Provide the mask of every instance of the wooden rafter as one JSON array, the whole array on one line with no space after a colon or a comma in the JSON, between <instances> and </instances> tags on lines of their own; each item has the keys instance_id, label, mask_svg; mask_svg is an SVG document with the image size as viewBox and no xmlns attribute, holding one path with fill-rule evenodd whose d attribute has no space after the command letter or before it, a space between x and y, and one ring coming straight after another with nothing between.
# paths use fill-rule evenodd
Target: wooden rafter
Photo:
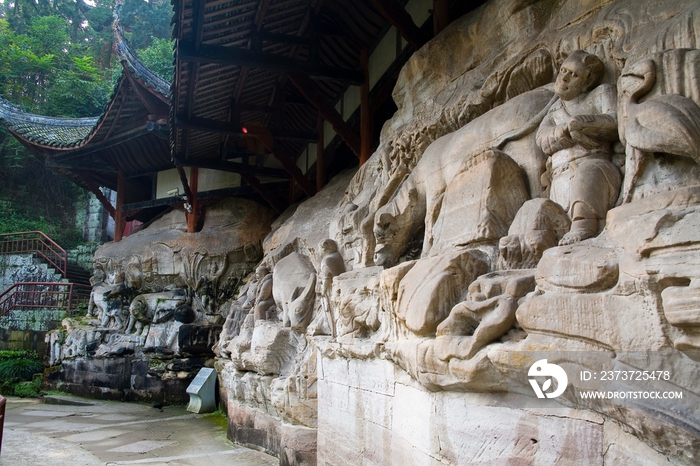
<instances>
[{"instance_id":1,"label":"wooden rafter","mask_svg":"<svg viewBox=\"0 0 700 466\"><path fill-rule=\"evenodd\" d=\"M263 52L259 52L233 47L213 45L202 45L197 51L192 44L181 44L179 52L179 59L195 63L213 63L223 65L245 66L264 69L277 72L302 74L315 79L325 79L357 84L362 82L363 76L361 71L353 69L345 69L322 64L299 60L280 55Z\"/></svg>"}]
</instances>

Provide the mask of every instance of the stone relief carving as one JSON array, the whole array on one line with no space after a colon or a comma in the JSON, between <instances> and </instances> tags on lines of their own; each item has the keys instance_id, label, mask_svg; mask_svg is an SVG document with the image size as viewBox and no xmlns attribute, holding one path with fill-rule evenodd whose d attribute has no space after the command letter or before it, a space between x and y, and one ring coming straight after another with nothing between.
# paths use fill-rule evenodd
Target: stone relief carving
<instances>
[{"instance_id":1,"label":"stone relief carving","mask_svg":"<svg viewBox=\"0 0 700 466\"><path fill-rule=\"evenodd\" d=\"M535 289L534 274L530 271L523 272L495 273L482 275L470 284L466 300L458 304L451 309L448 317L437 327L436 351L439 359L446 361L452 358L469 359L485 346L506 334L517 323L515 314L519 299Z\"/></svg>"},{"instance_id":2,"label":"stone relief carving","mask_svg":"<svg viewBox=\"0 0 700 466\"><path fill-rule=\"evenodd\" d=\"M494 239L504 235L517 210L529 197L525 172L519 167L521 163L529 173L540 175L539 150L535 154L529 147L533 137L519 143L520 147L506 148L508 152L490 149L502 136L524 125L551 100L552 94L547 90L537 90L521 95L476 119L460 130L443 137L431 144L415 168L393 195L392 200L377 211L374 222L375 250L374 261L376 265L394 265L413 237L423 232L422 257L428 256L433 247L440 249L455 245ZM495 190L502 189L497 195L494 191L491 205L479 207L480 195L469 191L463 193L466 198L464 203L473 202L472 213L474 223L468 231L458 233L459 225L450 214L460 207L460 190L464 190L476 172L476 167L483 172L478 181L484 180L482 187L488 194L492 185ZM496 199L501 195L508 201L499 203ZM494 175L504 170L504 178ZM514 119L505 117L514 114Z\"/></svg>"},{"instance_id":3,"label":"stone relief carving","mask_svg":"<svg viewBox=\"0 0 700 466\"><path fill-rule=\"evenodd\" d=\"M597 56L581 51L575 51L563 62L554 87L559 99L548 112L537 132L537 142L548 157L549 197L567 211L572 221L571 230L559 241L562 245L574 243L594 236L602 230L607 212L617 201L621 180L620 169L610 161L613 142L617 140L616 90L607 84L594 87L605 67Z\"/></svg>"},{"instance_id":4,"label":"stone relief carving","mask_svg":"<svg viewBox=\"0 0 700 466\"><path fill-rule=\"evenodd\" d=\"M148 338L141 346L177 351L178 320L154 323L152 293L183 293L198 322L215 312L225 321L215 348L224 391L234 413L247 407L291 425L315 428L317 396L332 397L331 388L350 378L327 373L326 393L317 392L317 358L392 362L404 378L401 389L419 384L433 395L448 392L504 392L510 390L507 374L536 362L511 356L528 351L613 354L617 363L643 368L624 352L668 351L664 364L678 375L673 384L694 391L700 347L698 292L700 203L698 51L678 48L693 45L685 29L700 15L691 3L659 16L674 22L651 40L642 41L632 19L638 10L612 1L608 10L563 19L562 33L546 47L532 41L518 54L493 55L493 67L464 72L464 79L452 77L443 94L456 93L455 102L445 97L439 110L417 109L437 117L405 121L406 108L387 126L376 154L341 188L331 186L280 221L247 271L257 267L257 273L238 289L246 274L234 274L237 262L221 249L194 247L181 238L160 238L152 252L132 261L104 265L104 279L95 278L95 286L113 287L123 272L134 318L125 334L108 329L108 349L131 348L133 338ZM698 421L691 400L671 415L650 404L643 410L595 402L585 405L566 395L560 403L584 412L588 423L615 421L655 450L681 464L693 464L680 450L698 453L696 431L681 426ZM599 370L597 363L568 355L555 362L582 370ZM71 354L87 354L93 341L74 334ZM389 397L375 380L387 374L366 374L376 385L362 392ZM533 397L525 377L517 383L525 396ZM455 86L466 84L470 87L457 96ZM600 27L589 26L597 14Z\"/></svg>"},{"instance_id":5,"label":"stone relief carving","mask_svg":"<svg viewBox=\"0 0 700 466\"><path fill-rule=\"evenodd\" d=\"M97 251L94 260L95 271L91 281L93 288L87 316L83 319L64 321L65 337L55 337L52 342L51 361L56 364L60 363L74 373L79 366L71 366L71 361L84 358L97 364L118 364L98 361L128 358L132 367L142 367L143 375L124 375L125 381L116 375L105 387L122 384L142 386L145 398L149 390L159 392L170 381L187 381L203 365L217 343L226 315L224 311L235 307L228 303L237 291L243 278L253 270L261 257L260 241L269 231L272 213L251 201L229 200L208 207L208 214L201 232L196 235L185 235L181 212L175 211L165 215L146 228L125 238L119 243L108 243ZM187 367L183 369L148 370L155 360L191 361L186 363L173 362L173 367ZM254 294L248 303L240 303L250 310L255 300ZM229 336L233 331L230 323L227 328Z\"/></svg>"},{"instance_id":6,"label":"stone relief carving","mask_svg":"<svg viewBox=\"0 0 700 466\"><path fill-rule=\"evenodd\" d=\"M333 278L345 272L346 270L344 261L341 255L338 251L337 243L331 239L326 239L321 243L320 248L322 255L321 262L319 268L319 293L321 301L321 305L327 321L330 327L330 332L331 336L337 336L336 323L336 318L333 314L330 301L332 293L333 282Z\"/></svg>"},{"instance_id":7,"label":"stone relief carving","mask_svg":"<svg viewBox=\"0 0 700 466\"><path fill-rule=\"evenodd\" d=\"M698 154L700 150L700 111L698 94L700 89L697 83L697 66L700 61L700 51L687 49L676 49L657 54L653 57L634 62L623 70L619 91L621 103L619 110L620 126L619 131L621 141L626 144L626 161L627 169L624 186L624 202L673 186L686 186L698 183L700 179L698 172Z\"/></svg>"}]
</instances>

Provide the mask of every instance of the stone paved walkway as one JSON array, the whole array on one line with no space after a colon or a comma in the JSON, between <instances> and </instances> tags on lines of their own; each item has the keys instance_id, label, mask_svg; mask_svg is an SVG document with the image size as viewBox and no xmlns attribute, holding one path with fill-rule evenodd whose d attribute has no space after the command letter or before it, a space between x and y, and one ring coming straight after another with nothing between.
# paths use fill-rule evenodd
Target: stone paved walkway
<instances>
[{"instance_id":1,"label":"stone paved walkway","mask_svg":"<svg viewBox=\"0 0 700 466\"><path fill-rule=\"evenodd\" d=\"M121 465L178 466L278 466L277 459L259 452L233 444L226 437L225 419L217 415L199 415L188 412L184 407L165 407L161 409L142 404L89 400L72 397L53 397L47 402L78 403L82 405L46 404L37 400L9 397L0 460L0 466L104 466Z\"/></svg>"}]
</instances>

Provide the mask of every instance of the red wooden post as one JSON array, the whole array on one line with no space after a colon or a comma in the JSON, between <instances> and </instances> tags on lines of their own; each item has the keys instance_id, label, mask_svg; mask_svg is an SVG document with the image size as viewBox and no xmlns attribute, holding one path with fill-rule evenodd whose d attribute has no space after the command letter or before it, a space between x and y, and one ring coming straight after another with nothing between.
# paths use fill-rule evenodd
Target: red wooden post
<instances>
[{"instance_id":1,"label":"red wooden post","mask_svg":"<svg viewBox=\"0 0 700 466\"><path fill-rule=\"evenodd\" d=\"M316 170L316 183L317 191L320 191L325 186L326 178L326 169L324 155L324 120L319 111L317 119L317 130L318 132Z\"/></svg>"},{"instance_id":2,"label":"red wooden post","mask_svg":"<svg viewBox=\"0 0 700 466\"><path fill-rule=\"evenodd\" d=\"M436 35L449 25L450 21L449 10L449 0L433 0L433 29L434 35Z\"/></svg>"},{"instance_id":3,"label":"red wooden post","mask_svg":"<svg viewBox=\"0 0 700 466\"><path fill-rule=\"evenodd\" d=\"M187 213L187 232L192 233L197 231L197 225L199 210L197 191L198 191L198 167L190 167L190 176L189 185L191 193L191 211Z\"/></svg>"},{"instance_id":4,"label":"red wooden post","mask_svg":"<svg viewBox=\"0 0 700 466\"><path fill-rule=\"evenodd\" d=\"M372 139L371 128L371 117L369 93L370 91L368 62L368 53L367 49L363 49L361 53L361 66L365 75L365 79L361 86L361 95L360 108L361 112L360 119L360 137L361 143L360 166L367 162L370 156Z\"/></svg>"},{"instance_id":5,"label":"red wooden post","mask_svg":"<svg viewBox=\"0 0 700 466\"><path fill-rule=\"evenodd\" d=\"M125 225L124 211L123 213L122 208L124 198L125 184L124 175L122 171L118 171L117 195L114 220L115 225L114 228L114 242L119 242L122 238Z\"/></svg>"}]
</instances>

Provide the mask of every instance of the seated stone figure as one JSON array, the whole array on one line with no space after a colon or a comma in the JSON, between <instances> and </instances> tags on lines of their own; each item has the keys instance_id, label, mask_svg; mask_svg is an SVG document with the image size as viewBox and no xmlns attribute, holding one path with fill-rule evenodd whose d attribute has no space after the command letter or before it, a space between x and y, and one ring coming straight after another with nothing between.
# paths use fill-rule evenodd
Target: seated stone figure
<instances>
[{"instance_id":1,"label":"seated stone figure","mask_svg":"<svg viewBox=\"0 0 700 466\"><path fill-rule=\"evenodd\" d=\"M571 229L560 241L560 245L571 244L597 235L604 223L607 211L615 205L621 184L621 171L610 160L612 153L612 145L617 139L616 89L612 86L605 84L595 87L603 72L603 64L597 57L579 50L572 53L561 66L554 88L559 100L552 105L537 131L536 139L545 154L549 156L550 175L549 197L567 211L572 221Z\"/></svg>"}]
</instances>

